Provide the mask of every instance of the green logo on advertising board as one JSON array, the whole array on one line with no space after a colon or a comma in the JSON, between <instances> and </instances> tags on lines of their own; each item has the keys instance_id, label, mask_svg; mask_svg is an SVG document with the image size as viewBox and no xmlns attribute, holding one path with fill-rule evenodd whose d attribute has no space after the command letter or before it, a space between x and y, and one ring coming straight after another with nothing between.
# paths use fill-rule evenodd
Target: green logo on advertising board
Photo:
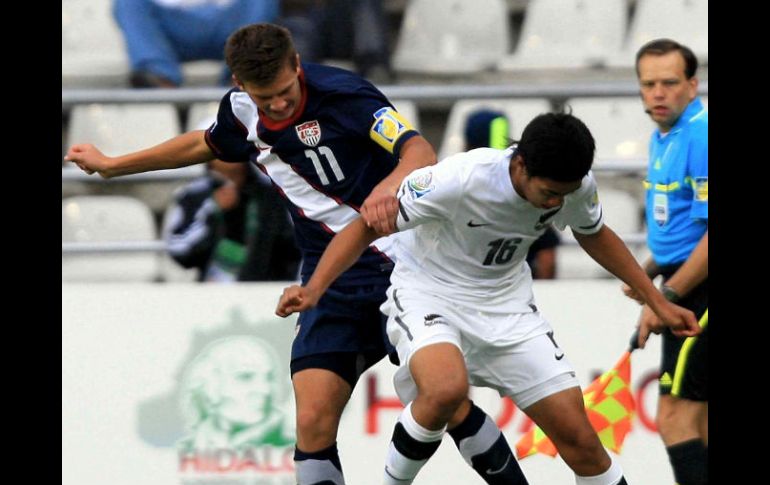
<instances>
[{"instance_id":1,"label":"green logo on advertising board","mask_svg":"<svg viewBox=\"0 0 770 485\"><path fill-rule=\"evenodd\" d=\"M286 485L294 483L293 454L295 439L294 404L289 391L288 352L293 329L284 322L247 323L238 309L233 309L229 323L207 331L196 331L190 348L177 377L178 387L168 395L149 400L139 412L140 435L149 443L161 446L173 446L177 449L179 470L183 485L198 485L216 475L218 485Z\"/></svg>"}]
</instances>

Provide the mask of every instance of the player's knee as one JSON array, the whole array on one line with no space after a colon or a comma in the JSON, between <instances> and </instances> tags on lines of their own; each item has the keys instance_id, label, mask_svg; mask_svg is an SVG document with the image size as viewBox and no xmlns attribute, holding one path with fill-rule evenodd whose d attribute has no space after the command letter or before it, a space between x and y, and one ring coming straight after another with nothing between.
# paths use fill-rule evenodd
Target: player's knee
<instances>
[{"instance_id":1,"label":"player's knee","mask_svg":"<svg viewBox=\"0 0 770 485\"><path fill-rule=\"evenodd\" d=\"M589 427L581 427L572 429L567 432L560 433L558 440L558 446L560 453L564 456L571 456L573 461L580 463L596 463L604 460L606 453L594 430Z\"/></svg>"},{"instance_id":2,"label":"player's knee","mask_svg":"<svg viewBox=\"0 0 770 485\"><path fill-rule=\"evenodd\" d=\"M429 405L434 409L438 410L443 414L448 414L449 418L467 397L469 389L467 381L454 379L448 379L444 381L433 383L427 388L421 391L422 396Z\"/></svg>"},{"instance_id":3,"label":"player's knee","mask_svg":"<svg viewBox=\"0 0 770 485\"><path fill-rule=\"evenodd\" d=\"M675 417L676 413L670 410L664 411L660 409L655 419L655 423L660 433L664 434L668 432L676 426Z\"/></svg>"},{"instance_id":4,"label":"player's knee","mask_svg":"<svg viewBox=\"0 0 770 485\"><path fill-rule=\"evenodd\" d=\"M695 428L696 419L697 413L695 408L688 406L688 401L669 398L660 402L656 418L656 424L660 433L665 437L666 435L681 429Z\"/></svg>"},{"instance_id":5,"label":"player's knee","mask_svg":"<svg viewBox=\"0 0 770 485\"><path fill-rule=\"evenodd\" d=\"M310 440L323 440L328 441L328 438L334 438L336 435L337 425L340 418L329 408L317 404L315 405L308 405L296 410L297 433Z\"/></svg>"}]
</instances>

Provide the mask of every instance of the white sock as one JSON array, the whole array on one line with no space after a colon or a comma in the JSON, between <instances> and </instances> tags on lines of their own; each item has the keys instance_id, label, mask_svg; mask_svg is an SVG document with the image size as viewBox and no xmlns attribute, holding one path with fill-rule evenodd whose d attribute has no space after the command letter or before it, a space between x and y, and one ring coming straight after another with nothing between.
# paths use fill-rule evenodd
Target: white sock
<instances>
[{"instance_id":1,"label":"white sock","mask_svg":"<svg viewBox=\"0 0 770 485\"><path fill-rule=\"evenodd\" d=\"M576 481L576 485L617 485L619 481L623 478L623 472L621 467L617 460L610 454L611 464L607 471L595 476L585 477L575 475Z\"/></svg>"},{"instance_id":2,"label":"white sock","mask_svg":"<svg viewBox=\"0 0 770 485\"><path fill-rule=\"evenodd\" d=\"M407 436L400 438L395 435L389 446L385 467L384 480L384 485L410 485L419 471L438 447L445 432L446 426L438 430L428 430L415 421L411 414L411 403L402 411L398 421L406 432ZM424 457L416 457L410 458L404 455L398 448L414 449L415 441L417 445L425 443L433 444L435 446L422 447L421 453ZM395 443L400 440L404 442Z\"/></svg>"}]
</instances>

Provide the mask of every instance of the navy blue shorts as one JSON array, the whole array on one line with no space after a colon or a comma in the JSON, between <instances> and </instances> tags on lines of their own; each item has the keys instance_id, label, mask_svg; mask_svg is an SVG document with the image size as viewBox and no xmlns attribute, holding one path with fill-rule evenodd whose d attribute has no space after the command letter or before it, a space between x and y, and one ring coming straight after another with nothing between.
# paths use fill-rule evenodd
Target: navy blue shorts
<instances>
[{"instance_id":1,"label":"navy blue shorts","mask_svg":"<svg viewBox=\"0 0 770 485\"><path fill-rule=\"evenodd\" d=\"M385 332L386 317L380 312L379 308L386 298L387 284L350 287L331 287L321 298L315 308L301 313L297 322L296 335L292 345L291 362L291 375L306 368L320 368L329 370L339 375L354 387L359 376L367 369L389 354L395 355L395 350L388 341Z\"/></svg>"}]
</instances>

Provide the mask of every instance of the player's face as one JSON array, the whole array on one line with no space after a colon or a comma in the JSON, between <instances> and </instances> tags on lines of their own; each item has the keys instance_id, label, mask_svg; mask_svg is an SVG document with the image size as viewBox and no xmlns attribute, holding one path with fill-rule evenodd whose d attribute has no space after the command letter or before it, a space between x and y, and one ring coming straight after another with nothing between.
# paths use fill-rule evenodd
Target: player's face
<instances>
[{"instance_id":1,"label":"player's face","mask_svg":"<svg viewBox=\"0 0 770 485\"><path fill-rule=\"evenodd\" d=\"M538 209L552 209L560 206L563 204L565 196L575 191L581 186L582 180L567 182L560 182L548 178L536 176L530 178L523 160L519 154L511 161L511 170L510 174L512 183L516 193Z\"/></svg>"},{"instance_id":2,"label":"player's face","mask_svg":"<svg viewBox=\"0 0 770 485\"><path fill-rule=\"evenodd\" d=\"M640 90L645 110L660 128L661 132L667 132L676 122L697 93L697 79L694 77L688 80L685 74L685 61L683 57L677 50L663 55L645 55L640 58L638 66Z\"/></svg>"},{"instance_id":3,"label":"player's face","mask_svg":"<svg viewBox=\"0 0 770 485\"><path fill-rule=\"evenodd\" d=\"M535 176L527 179L523 186L524 198L529 201L532 205L540 209L552 209L563 205L565 196L577 190L581 185L581 180L570 182L560 182L547 178Z\"/></svg>"},{"instance_id":4,"label":"player's face","mask_svg":"<svg viewBox=\"0 0 770 485\"><path fill-rule=\"evenodd\" d=\"M246 82L241 87L257 105L264 114L274 121L282 121L291 118L300 104L301 96L301 90L299 78L299 66L295 69L288 61L285 66L272 83L262 86Z\"/></svg>"}]
</instances>

